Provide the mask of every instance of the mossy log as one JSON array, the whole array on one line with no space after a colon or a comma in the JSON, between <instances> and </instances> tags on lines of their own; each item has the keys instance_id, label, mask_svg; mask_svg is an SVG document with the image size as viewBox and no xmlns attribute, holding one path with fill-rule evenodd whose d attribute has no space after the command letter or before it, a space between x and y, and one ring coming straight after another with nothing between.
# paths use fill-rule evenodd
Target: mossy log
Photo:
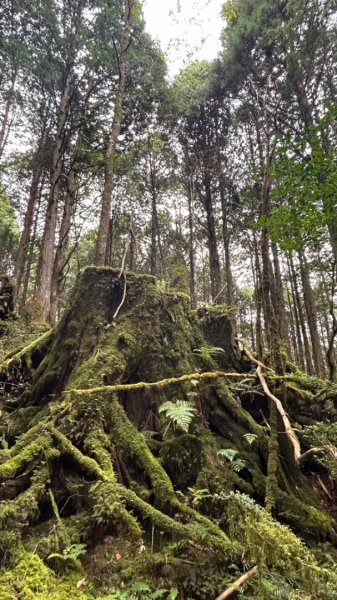
<instances>
[{"instance_id":1,"label":"mossy log","mask_svg":"<svg viewBox=\"0 0 337 600\"><path fill-rule=\"evenodd\" d=\"M162 292L152 277L127 274L127 294L116 319L112 318L124 295L124 283L113 269L87 269L77 284L71 307L54 330L7 358L0 369L0 378L7 386L2 393L2 447L0 454L0 548L1 558L0 585L5 600L20 600L77 598L87 600L138 580L145 580L153 587L178 588L180 600L214 598L235 581L245 565L258 566L260 576L247 584L249 598L272 598L272 581L286 581L290 597L314 600L329 596L337 581L335 548L337 527L331 499L337 496L337 486L328 466L313 457L309 465L296 464L285 432L252 371L247 374L247 361L242 361L233 339L233 326L229 318L216 312L190 313L187 297ZM299 373L293 373L282 387L287 390L286 407L296 427L303 417L315 424L315 398L322 393L321 382L308 387ZM187 433L180 428L178 420L168 419L159 409L163 402L188 402L195 412ZM329 575L319 551L322 542L328 545L332 567ZM325 389L331 422L337 417L331 397L332 388ZM211 344L224 348L222 353L194 352ZM328 484L330 499L316 477L318 473ZM276 395L280 381L270 377L268 382ZM25 383L25 390L15 387L15 378ZM30 572L24 570L24 563L31 564Z\"/></svg>"}]
</instances>

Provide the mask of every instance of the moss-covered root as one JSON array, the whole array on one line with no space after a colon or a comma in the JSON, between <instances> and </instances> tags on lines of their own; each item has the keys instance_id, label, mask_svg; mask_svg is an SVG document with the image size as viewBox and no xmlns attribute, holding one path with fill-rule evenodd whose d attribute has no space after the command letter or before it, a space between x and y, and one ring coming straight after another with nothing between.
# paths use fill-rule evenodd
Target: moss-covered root
<instances>
[{"instance_id":1,"label":"moss-covered root","mask_svg":"<svg viewBox=\"0 0 337 600\"><path fill-rule=\"evenodd\" d=\"M150 480L155 494L158 500L163 504L169 504L172 508L181 513L205 529L211 537L218 540L217 543L229 545L230 541L223 531L214 523L190 507L178 501L173 488L171 480L159 462L154 456L148 447L145 440L128 418L116 395L109 395L109 429L115 443L138 461L139 465L143 468Z\"/></svg>"},{"instance_id":2,"label":"moss-covered root","mask_svg":"<svg viewBox=\"0 0 337 600\"><path fill-rule=\"evenodd\" d=\"M108 427L113 441L135 459L144 470L151 482L155 495L161 503L175 503L176 499L175 493L170 479L165 471L158 461L151 452L144 438L133 425L129 419L123 408L120 404L116 394L108 394L107 402L108 404Z\"/></svg>"},{"instance_id":3,"label":"moss-covered root","mask_svg":"<svg viewBox=\"0 0 337 600\"><path fill-rule=\"evenodd\" d=\"M53 330L48 330L28 345L18 351L13 352L6 356L4 362L0 366L0 375L4 373L11 365L19 366L23 364L29 369L33 368L32 367L32 362L34 354L38 354L42 355L46 353L51 343L53 334Z\"/></svg>"},{"instance_id":4,"label":"moss-covered root","mask_svg":"<svg viewBox=\"0 0 337 600\"><path fill-rule=\"evenodd\" d=\"M77 586L81 573L76 572L68 573L66 577L62 578L57 578L53 572L46 566L37 554L27 551L17 537L11 533L2 533L0 536L0 553L5 552L7 560L9 560L8 568L0 573L0 594L1 600L46 600L48 597L52 600L67 600L70 598L74 600L88 600L92 595L89 596L88 589L84 591Z\"/></svg>"},{"instance_id":5,"label":"moss-covered root","mask_svg":"<svg viewBox=\"0 0 337 600\"><path fill-rule=\"evenodd\" d=\"M270 420L271 434L268 443L268 460L266 484L265 503L266 510L270 513L272 513L276 505L277 492L278 488L278 456L279 452L278 433L278 414L276 406L272 403L270 407Z\"/></svg>"}]
</instances>

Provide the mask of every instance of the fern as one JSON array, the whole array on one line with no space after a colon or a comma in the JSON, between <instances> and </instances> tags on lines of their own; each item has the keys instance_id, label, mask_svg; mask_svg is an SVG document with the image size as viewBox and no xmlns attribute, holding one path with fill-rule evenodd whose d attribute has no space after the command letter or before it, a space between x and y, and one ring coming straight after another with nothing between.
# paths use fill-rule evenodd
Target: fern
<instances>
[{"instance_id":1,"label":"fern","mask_svg":"<svg viewBox=\"0 0 337 600\"><path fill-rule=\"evenodd\" d=\"M237 450L228 448L230 449L222 449L217 452L217 453L219 457L224 458L230 462L230 467L234 472L238 473L246 467L246 463L243 459L237 458L238 452Z\"/></svg>"},{"instance_id":2,"label":"fern","mask_svg":"<svg viewBox=\"0 0 337 600\"><path fill-rule=\"evenodd\" d=\"M209 356L213 357L222 356L226 353L224 349L220 347L208 346L204 346L199 349L194 349L194 353L206 357L204 356Z\"/></svg>"},{"instance_id":3,"label":"fern","mask_svg":"<svg viewBox=\"0 0 337 600\"><path fill-rule=\"evenodd\" d=\"M170 420L170 424L173 423L179 427L187 433L190 425L195 414L195 406L189 401L178 400L174 403L170 401L164 402L159 408L159 413L164 413L165 417Z\"/></svg>"},{"instance_id":4,"label":"fern","mask_svg":"<svg viewBox=\"0 0 337 600\"><path fill-rule=\"evenodd\" d=\"M246 462L244 460L240 459L235 459L231 464L231 468L234 472L238 473L243 470L246 466Z\"/></svg>"},{"instance_id":5,"label":"fern","mask_svg":"<svg viewBox=\"0 0 337 600\"><path fill-rule=\"evenodd\" d=\"M258 436L256 434L252 433L247 433L242 437L248 442L250 446L253 446L256 441Z\"/></svg>"},{"instance_id":6,"label":"fern","mask_svg":"<svg viewBox=\"0 0 337 600\"><path fill-rule=\"evenodd\" d=\"M238 455L238 451L234 449L229 448L227 449L222 449L217 452L217 455L222 458L224 458L230 462L234 462L233 461L236 457Z\"/></svg>"}]
</instances>

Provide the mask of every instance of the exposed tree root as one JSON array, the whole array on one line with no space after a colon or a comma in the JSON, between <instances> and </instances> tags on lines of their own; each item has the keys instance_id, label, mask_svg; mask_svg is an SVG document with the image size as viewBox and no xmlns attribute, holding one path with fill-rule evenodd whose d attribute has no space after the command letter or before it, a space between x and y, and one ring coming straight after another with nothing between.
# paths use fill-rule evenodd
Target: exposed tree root
<instances>
[{"instance_id":1,"label":"exposed tree root","mask_svg":"<svg viewBox=\"0 0 337 600\"><path fill-rule=\"evenodd\" d=\"M248 571L236 580L232 586L226 590L215 599L217 600L225 600L233 596L233 594L239 590L249 579L258 573L258 568L259 567L255 566L253 568Z\"/></svg>"}]
</instances>

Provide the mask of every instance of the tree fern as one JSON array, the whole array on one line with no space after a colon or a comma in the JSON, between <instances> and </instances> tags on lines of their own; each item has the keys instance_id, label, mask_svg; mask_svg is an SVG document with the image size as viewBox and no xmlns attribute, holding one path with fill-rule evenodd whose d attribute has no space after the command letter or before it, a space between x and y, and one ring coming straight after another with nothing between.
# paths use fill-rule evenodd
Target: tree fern
<instances>
[{"instance_id":1,"label":"tree fern","mask_svg":"<svg viewBox=\"0 0 337 600\"><path fill-rule=\"evenodd\" d=\"M164 413L166 418L170 419L170 423L173 423L182 429L183 431L188 432L190 425L195 414L195 407L190 401L178 400L175 403L171 401L167 401L162 404L159 408L159 413Z\"/></svg>"}]
</instances>

